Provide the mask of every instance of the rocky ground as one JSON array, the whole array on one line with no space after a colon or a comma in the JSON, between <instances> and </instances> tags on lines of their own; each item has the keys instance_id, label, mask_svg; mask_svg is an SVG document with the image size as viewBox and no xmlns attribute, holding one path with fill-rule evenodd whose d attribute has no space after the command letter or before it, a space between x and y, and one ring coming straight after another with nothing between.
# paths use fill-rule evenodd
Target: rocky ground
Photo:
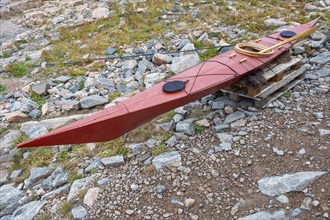
<instances>
[{"instance_id":1,"label":"rocky ground","mask_svg":"<svg viewBox=\"0 0 330 220\"><path fill-rule=\"evenodd\" d=\"M157 25L165 25L168 29L160 36L123 45L119 44L99 42L101 34L116 36L116 29L126 33L125 25L132 24L129 16L146 15L146 22L152 7L143 1L86 1L80 0L52 1L0 1L1 33L0 66L0 219L209 219L329 219L330 209L330 117L329 99L330 73L330 35L327 15L321 20L319 29L315 34L296 45L290 53L294 56L302 59L302 68L306 69L305 80L263 109L256 109L251 100L233 101L225 94L219 93L210 95L165 114L145 125L114 141L98 144L71 145L23 150L16 149L17 144L48 132L142 91L169 76L180 72L228 49L224 48L194 52L179 52L206 46L221 46L262 36L255 27L270 31L289 25L296 25L303 17L307 20L320 14L329 15L330 1L293 2L290 8L300 12L286 15L281 19L277 12L283 12L279 5L274 12L270 3L223 1L216 3L205 1L177 2L159 6ZM228 11L238 17L245 4L249 7L257 7L261 22L250 26L239 23L233 25L223 17L204 16L203 12L210 9L223 15ZM75 60L77 51L81 61L78 67L69 63ZM114 14L120 18L115 29L111 26ZM101 45L105 46L105 50L97 52ZM72 27L71 32L66 32L66 27ZM162 54L169 51L178 53Z\"/></svg>"}]
</instances>

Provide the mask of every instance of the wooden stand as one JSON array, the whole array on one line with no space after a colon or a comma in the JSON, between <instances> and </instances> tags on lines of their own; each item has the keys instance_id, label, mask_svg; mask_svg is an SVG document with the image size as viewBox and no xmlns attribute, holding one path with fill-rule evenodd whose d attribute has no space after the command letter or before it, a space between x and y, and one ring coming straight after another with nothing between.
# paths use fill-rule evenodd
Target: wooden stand
<instances>
[{"instance_id":1,"label":"wooden stand","mask_svg":"<svg viewBox=\"0 0 330 220\"><path fill-rule=\"evenodd\" d=\"M254 101L255 107L259 108L263 108L299 83L304 79L306 69L303 67L301 67L301 59L288 57L288 54L285 54L277 60L254 73L250 74L257 74L262 77L266 81L262 84L258 85L252 85L247 82L249 76L245 77L241 80L235 84L225 88L221 91L229 94L230 99L238 100L245 98L251 99Z\"/></svg>"}]
</instances>

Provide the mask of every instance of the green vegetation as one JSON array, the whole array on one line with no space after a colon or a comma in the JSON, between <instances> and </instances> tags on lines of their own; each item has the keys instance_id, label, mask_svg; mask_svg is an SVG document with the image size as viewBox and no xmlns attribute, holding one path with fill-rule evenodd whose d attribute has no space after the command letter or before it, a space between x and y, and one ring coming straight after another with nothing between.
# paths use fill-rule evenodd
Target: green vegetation
<instances>
[{"instance_id":1,"label":"green vegetation","mask_svg":"<svg viewBox=\"0 0 330 220\"><path fill-rule=\"evenodd\" d=\"M109 157L119 155L127 155L129 151L129 149L128 148L124 146L124 141L121 139L117 139L115 140L103 143L98 143L97 146L97 157Z\"/></svg>"},{"instance_id":2,"label":"green vegetation","mask_svg":"<svg viewBox=\"0 0 330 220\"><path fill-rule=\"evenodd\" d=\"M285 99L290 99L291 97L291 91L286 91L288 92L284 92L282 95L282 97L287 98Z\"/></svg>"},{"instance_id":3,"label":"green vegetation","mask_svg":"<svg viewBox=\"0 0 330 220\"><path fill-rule=\"evenodd\" d=\"M208 49L203 53L199 53L200 59L202 62L208 60L213 57L217 55L218 55L218 50L215 48L211 48L213 49Z\"/></svg>"},{"instance_id":4,"label":"green vegetation","mask_svg":"<svg viewBox=\"0 0 330 220\"><path fill-rule=\"evenodd\" d=\"M119 97L121 97L121 93L117 91L113 92L113 93L109 95L108 100L110 102L114 100Z\"/></svg>"},{"instance_id":5,"label":"green vegetation","mask_svg":"<svg viewBox=\"0 0 330 220\"><path fill-rule=\"evenodd\" d=\"M7 58L11 57L11 54L8 52L6 51L1 54L3 55L0 55L0 58Z\"/></svg>"},{"instance_id":6,"label":"green vegetation","mask_svg":"<svg viewBox=\"0 0 330 220\"><path fill-rule=\"evenodd\" d=\"M70 155L69 154L67 151L62 151L58 153L57 156L57 162L61 163L62 162L66 161L70 159Z\"/></svg>"},{"instance_id":7,"label":"green vegetation","mask_svg":"<svg viewBox=\"0 0 330 220\"><path fill-rule=\"evenodd\" d=\"M16 62L11 64L7 67L7 71L13 74L11 75L16 78L19 78L24 76L27 75L29 69L31 65L32 64L21 62Z\"/></svg>"},{"instance_id":8,"label":"green vegetation","mask_svg":"<svg viewBox=\"0 0 330 220\"><path fill-rule=\"evenodd\" d=\"M49 220L51 216L50 215L46 213L41 213L43 214L39 214L33 219L38 220Z\"/></svg>"},{"instance_id":9,"label":"green vegetation","mask_svg":"<svg viewBox=\"0 0 330 220\"><path fill-rule=\"evenodd\" d=\"M151 176L156 174L157 170L156 170L155 166L151 165L147 165L144 169L144 173L147 175Z\"/></svg>"},{"instance_id":10,"label":"green vegetation","mask_svg":"<svg viewBox=\"0 0 330 220\"><path fill-rule=\"evenodd\" d=\"M84 199L84 197L86 194L88 190L89 189L81 189L83 190L79 191L79 199L82 200Z\"/></svg>"},{"instance_id":11,"label":"green vegetation","mask_svg":"<svg viewBox=\"0 0 330 220\"><path fill-rule=\"evenodd\" d=\"M174 111L169 111L169 112L162 114L164 115L159 116L159 120L156 120L160 123L165 123L170 121L176 114Z\"/></svg>"},{"instance_id":12,"label":"green vegetation","mask_svg":"<svg viewBox=\"0 0 330 220\"><path fill-rule=\"evenodd\" d=\"M48 101L45 99L43 99L43 96L38 94L34 92L32 92L31 96L32 100L39 104L41 109L42 105L46 103Z\"/></svg>"},{"instance_id":13,"label":"green vegetation","mask_svg":"<svg viewBox=\"0 0 330 220\"><path fill-rule=\"evenodd\" d=\"M71 211L73 207L73 206L72 202L65 201L60 207L59 210L59 212L63 214L64 216L72 218L71 217Z\"/></svg>"},{"instance_id":14,"label":"green vegetation","mask_svg":"<svg viewBox=\"0 0 330 220\"><path fill-rule=\"evenodd\" d=\"M165 144L161 144L159 145L153 149L152 150L152 156L154 157L160 154L168 151L167 146L166 148Z\"/></svg>"},{"instance_id":15,"label":"green vegetation","mask_svg":"<svg viewBox=\"0 0 330 220\"><path fill-rule=\"evenodd\" d=\"M78 174L78 173L74 171L73 171L69 173L68 182L69 183L73 183L75 180L83 178L79 175Z\"/></svg>"},{"instance_id":16,"label":"green vegetation","mask_svg":"<svg viewBox=\"0 0 330 220\"><path fill-rule=\"evenodd\" d=\"M4 93L6 90L7 89L5 85L0 84L0 93Z\"/></svg>"},{"instance_id":17,"label":"green vegetation","mask_svg":"<svg viewBox=\"0 0 330 220\"><path fill-rule=\"evenodd\" d=\"M201 134L204 130L204 128L196 124L194 126L196 134Z\"/></svg>"}]
</instances>

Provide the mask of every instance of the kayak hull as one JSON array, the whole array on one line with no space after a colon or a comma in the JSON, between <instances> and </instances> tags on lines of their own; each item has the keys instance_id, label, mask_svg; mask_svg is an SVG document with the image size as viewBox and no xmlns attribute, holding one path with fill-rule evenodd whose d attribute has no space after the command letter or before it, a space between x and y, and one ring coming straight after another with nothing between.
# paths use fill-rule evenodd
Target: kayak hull
<instances>
[{"instance_id":1,"label":"kayak hull","mask_svg":"<svg viewBox=\"0 0 330 220\"><path fill-rule=\"evenodd\" d=\"M46 134L18 145L18 148L46 146L100 142L108 141L116 138L128 132L150 120L164 113L210 94L214 93L225 87L238 81L246 75L268 64L289 49L293 44L292 42L282 46L280 49L275 49L274 53L271 57L261 58L250 57L237 53L232 50L199 64L156 85L138 94L90 116L50 132ZM181 91L173 93L166 93L162 90L164 83L178 80L186 82L185 89ZM281 33L277 33L264 37L257 43L268 47L272 46L286 39L279 34ZM290 29L298 34L307 30L314 26L320 18L317 18L308 23Z\"/></svg>"}]
</instances>

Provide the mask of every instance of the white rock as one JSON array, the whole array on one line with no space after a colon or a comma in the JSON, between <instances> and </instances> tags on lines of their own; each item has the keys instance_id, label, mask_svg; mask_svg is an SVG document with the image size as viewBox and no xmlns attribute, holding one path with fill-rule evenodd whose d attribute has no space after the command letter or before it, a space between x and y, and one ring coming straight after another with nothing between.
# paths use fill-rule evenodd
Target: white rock
<instances>
[{"instance_id":1,"label":"white rock","mask_svg":"<svg viewBox=\"0 0 330 220\"><path fill-rule=\"evenodd\" d=\"M109 17L109 9L107 8L102 7L94 9L92 13L92 17L96 19L106 18Z\"/></svg>"},{"instance_id":2,"label":"white rock","mask_svg":"<svg viewBox=\"0 0 330 220\"><path fill-rule=\"evenodd\" d=\"M90 188L87 192L84 197L84 204L92 208L95 204L97 200L100 190L100 188L96 187L94 188Z\"/></svg>"}]
</instances>

